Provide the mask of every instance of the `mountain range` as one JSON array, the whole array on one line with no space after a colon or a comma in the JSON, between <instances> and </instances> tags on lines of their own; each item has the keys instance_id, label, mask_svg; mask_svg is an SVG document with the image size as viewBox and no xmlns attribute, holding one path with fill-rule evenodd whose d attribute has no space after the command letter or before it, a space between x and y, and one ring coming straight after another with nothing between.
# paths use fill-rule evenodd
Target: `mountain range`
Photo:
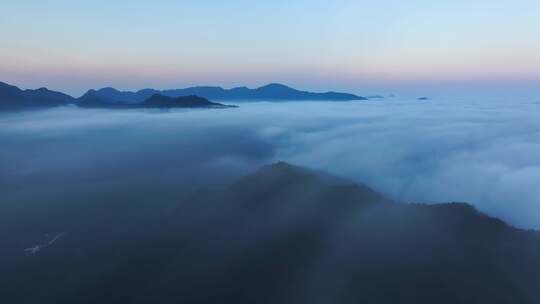
<instances>
[{"instance_id":1,"label":"mountain range","mask_svg":"<svg viewBox=\"0 0 540 304\"><path fill-rule=\"evenodd\" d=\"M243 87L228 89L218 87L200 86L181 89L161 90L145 89L134 92L122 91L112 88L105 88L87 91L83 96L76 98L63 93L42 88L34 90L22 90L15 86L0 82L0 110L43 108L72 104L87 103L91 101L95 107L98 103L108 108L107 103L118 105L142 103L156 94L175 98L179 97L196 96L215 101L332 101L341 101L366 100L366 98L352 94L334 92L316 93L297 90L281 84L271 84L254 89Z\"/></svg>"},{"instance_id":2,"label":"mountain range","mask_svg":"<svg viewBox=\"0 0 540 304\"><path fill-rule=\"evenodd\" d=\"M210 185L167 204L135 203L136 199L100 201L48 212L41 219L34 209L25 227L22 213L10 228L0 221L3 249L0 254L0 281L6 303L345 303L428 303L451 304L460 303L529 304L540 303L540 236L538 232L519 230L486 215L466 203L427 204L406 204L392 201L366 186L311 170L280 162L262 168L227 185ZM43 235L40 226L57 230L38 245L31 242Z\"/></svg>"},{"instance_id":3,"label":"mountain range","mask_svg":"<svg viewBox=\"0 0 540 304\"><path fill-rule=\"evenodd\" d=\"M322 100L327 101L342 101L365 100L367 99L353 94L335 92L317 93L297 90L281 84L270 84L254 89L250 89L246 87L240 87L229 89L218 87L201 86L182 89L163 90L145 89L134 92L126 91L119 91L113 88L104 88L97 90L91 90L86 93L95 95L115 101L128 102L135 103L140 102L155 94L160 94L165 96L176 97L194 95L200 96L212 100L249 101L285 101L289 100L306 101L318 101Z\"/></svg>"},{"instance_id":4,"label":"mountain range","mask_svg":"<svg viewBox=\"0 0 540 304\"><path fill-rule=\"evenodd\" d=\"M169 97L158 94L154 94L143 101L135 103L120 101L112 101L109 99L101 97L92 93L86 94L78 100L77 105L84 108L98 108L121 109L150 108L217 108L236 107L234 106L224 105L220 103L211 102L205 98L193 95L177 97Z\"/></svg>"},{"instance_id":5,"label":"mountain range","mask_svg":"<svg viewBox=\"0 0 540 304\"><path fill-rule=\"evenodd\" d=\"M66 94L59 92L49 90L45 88L41 88L34 90L26 89L28 90L22 90L15 86L0 82L0 110L24 109L27 108L45 108L69 104L75 102L74 98Z\"/></svg>"}]
</instances>

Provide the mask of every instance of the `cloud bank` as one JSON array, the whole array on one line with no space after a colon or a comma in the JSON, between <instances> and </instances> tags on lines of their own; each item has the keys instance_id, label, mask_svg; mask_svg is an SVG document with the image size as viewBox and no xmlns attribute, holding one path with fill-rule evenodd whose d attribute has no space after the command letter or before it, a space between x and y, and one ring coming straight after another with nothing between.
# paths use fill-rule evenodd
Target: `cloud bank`
<instances>
[{"instance_id":1,"label":"cloud bank","mask_svg":"<svg viewBox=\"0 0 540 304\"><path fill-rule=\"evenodd\" d=\"M501 218L518 227L540 229L540 158L540 122L538 118L538 103L512 100L441 100L423 101L390 99L385 101L342 103L262 103L242 104L239 109L174 111L114 111L61 108L44 111L0 115L0 139L4 146L0 153L0 184L9 202L33 204L38 199L70 199L96 191L121 196L122 191L147 191L169 200L176 189L219 186L266 163L282 160L330 172L368 185L394 199L406 202L432 202L465 201L473 204L482 211Z\"/></svg>"}]
</instances>

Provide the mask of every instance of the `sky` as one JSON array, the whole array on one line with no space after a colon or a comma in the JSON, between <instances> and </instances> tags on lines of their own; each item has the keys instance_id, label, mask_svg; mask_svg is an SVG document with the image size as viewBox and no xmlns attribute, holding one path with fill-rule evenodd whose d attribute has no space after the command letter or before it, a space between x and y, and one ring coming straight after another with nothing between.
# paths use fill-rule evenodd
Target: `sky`
<instances>
[{"instance_id":1,"label":"sky","mask_svg":"<svg viewBox=\"0 0 540 304\"><path fill-rule=\"evenodd\" d=\"M175 88L193 85L257 86L272 82L280 82L310 90L343 90L361 94L390 93L421 88L461 88L469 86L487 88L516 87L536 88L540 80L540 2L533 0L466 1L462 0L409 0L354 1L350 0L291 0L255 1L241 0L219 1L209 0L187 1L158 0L154 1L133 1L4 0L0 12L0 80L26 88L49 87L78 96L90 88L113 86L121 89L160 88Z\"/></svg>"}]
</instances>

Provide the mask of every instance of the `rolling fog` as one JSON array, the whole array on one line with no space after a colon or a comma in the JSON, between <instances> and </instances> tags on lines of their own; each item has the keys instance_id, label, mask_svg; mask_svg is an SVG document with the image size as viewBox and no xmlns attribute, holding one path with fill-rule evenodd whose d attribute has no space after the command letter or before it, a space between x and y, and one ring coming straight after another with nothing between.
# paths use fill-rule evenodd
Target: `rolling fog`
<instances>
[{"instance_id":1,"label":"rolling fog","mask_svg":"<svg viewBox=\"0 0 540 304\"><path fill-rule=\"evenodd\" d=\"M483 99L418 101L394 98L378 101L339 103L311 102L279 103L242 103L238 109L152 111L132 110L91 110L68 107L32 112L0 114L0 186L4 215L18 212L19 205L36 209L48 202L66 203L95 198L125 197L126 193L144 193L151 199L173 200L201 186L220 187L262 165L279 160L322 170L366 184L393 199L408 202L438 202L461 201L470 202L482 211L501 218L518 227L540 229L540 122L538 118L540 103L532 101Z\"/></svg>"}]
</instances>

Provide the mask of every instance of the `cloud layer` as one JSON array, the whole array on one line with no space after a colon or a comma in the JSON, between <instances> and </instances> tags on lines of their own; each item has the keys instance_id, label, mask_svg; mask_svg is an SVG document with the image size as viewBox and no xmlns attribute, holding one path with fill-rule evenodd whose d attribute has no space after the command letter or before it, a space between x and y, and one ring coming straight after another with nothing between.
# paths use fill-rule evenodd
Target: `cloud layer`
<instances>
[{"instance_id":1,"label":"cloud layer","mask_svg":"<svg viewBox=\"0 0 540 304\"><path fill-rule=\"evenodd\" d=\"M31 202L38 197L65 198L104 189L113 193L141 187L155 191L180 185L193 187L218 185L268 162L283 160L331 172L366 184L395 199L407 202L431 202L468 201L483 211L521 227L540 229L540 158L540 125L537 103L516 101L444 100L423 101L390 99L382 102L329 103L261 103L243 104L239 109L180 111L108 111L65 108L0 116L0 140L4 143L0 155L0 179L2 190L12 202Z\"/></svg>"}]
</instances>

